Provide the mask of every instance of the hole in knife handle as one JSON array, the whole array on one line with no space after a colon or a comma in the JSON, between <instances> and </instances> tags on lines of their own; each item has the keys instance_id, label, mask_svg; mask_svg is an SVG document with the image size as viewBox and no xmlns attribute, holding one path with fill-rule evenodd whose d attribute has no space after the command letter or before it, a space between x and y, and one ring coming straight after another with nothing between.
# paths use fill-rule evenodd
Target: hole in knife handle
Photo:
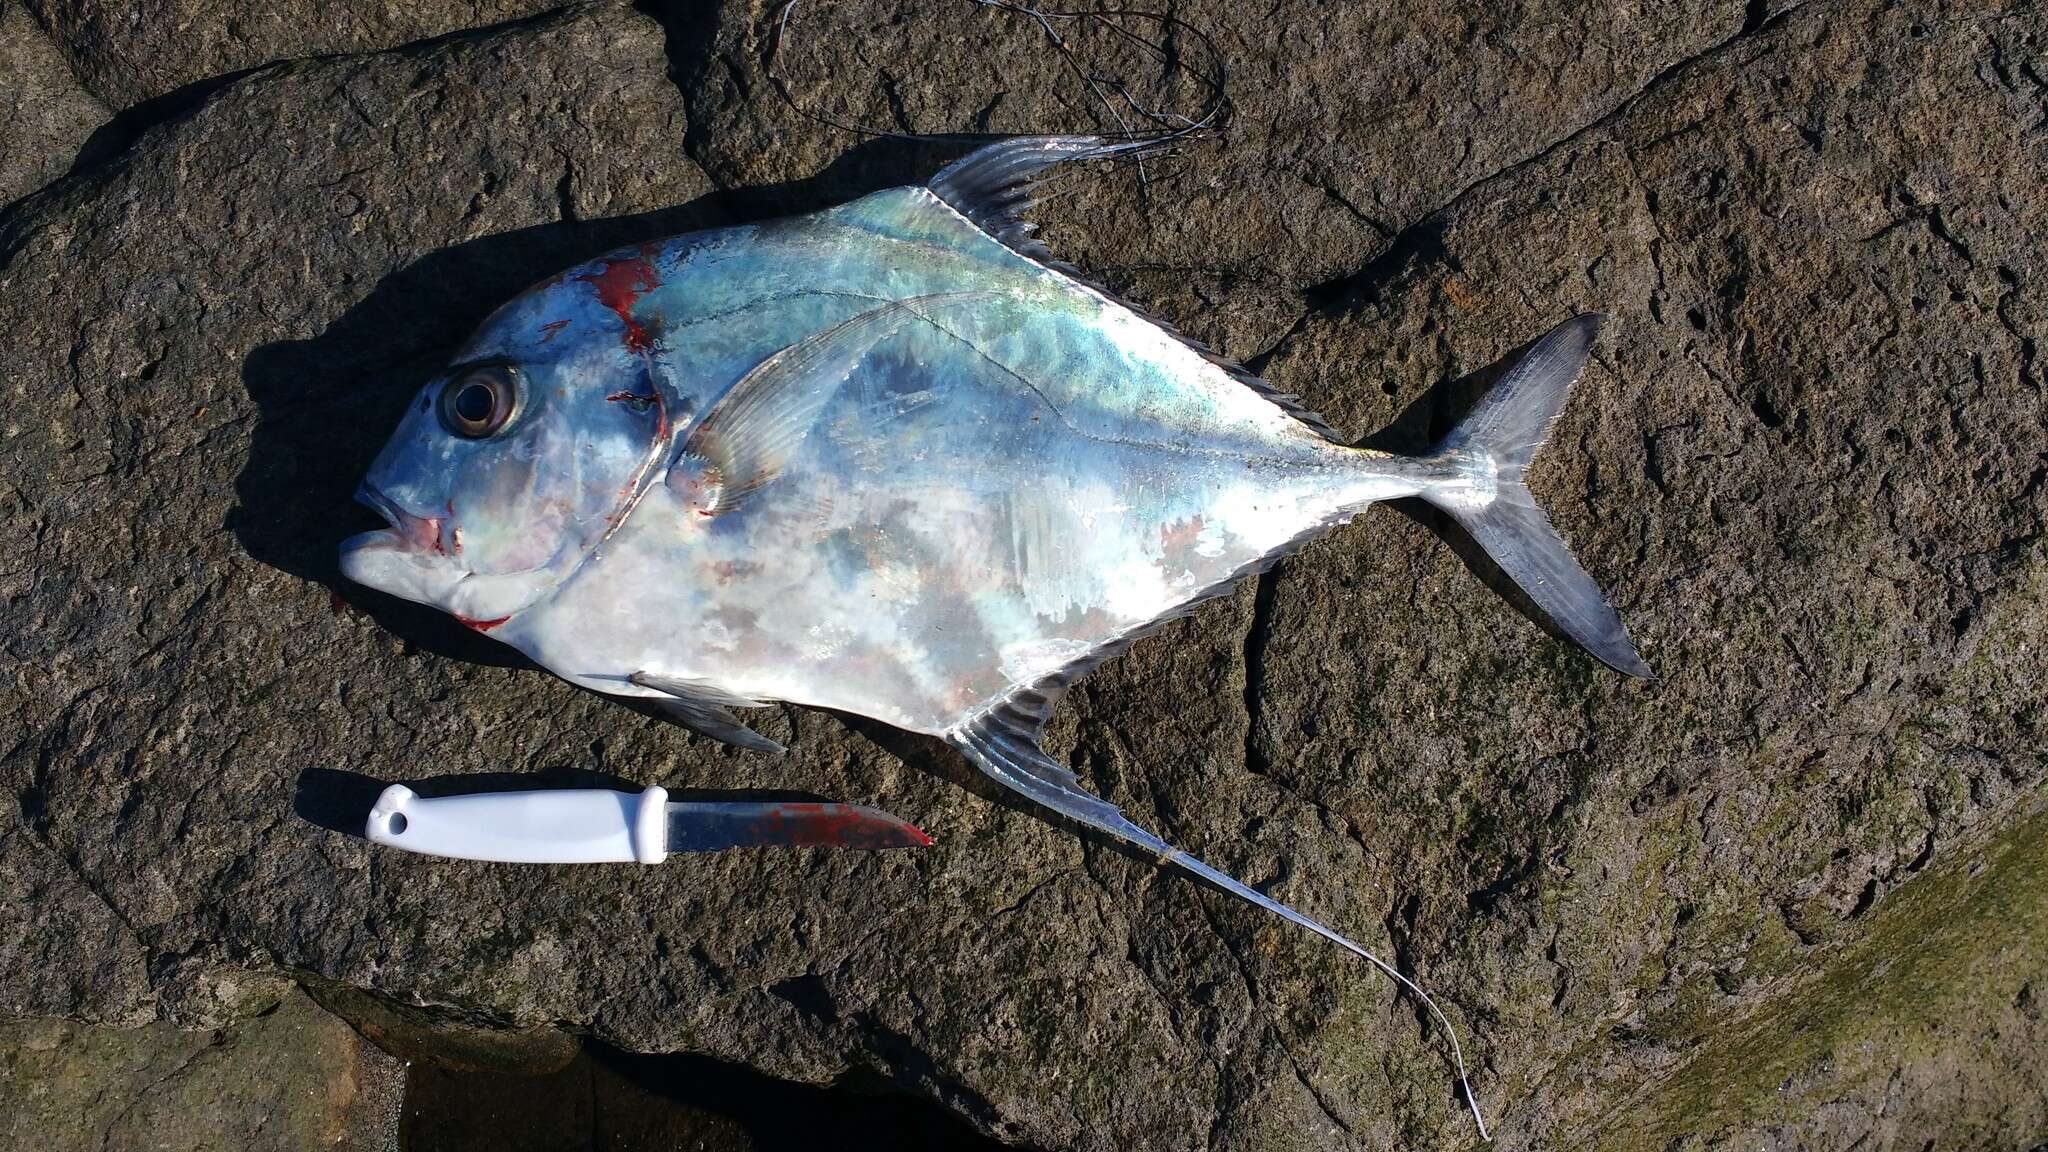
<instances>
[{"instance_id":1,"label":"hole in knife handle","mask_svg":"<svg viewBox=\"0 0 2048 1152\"><path fill-rule=\"evenodd\" d=\"M395 836L402 834L407 829L408 821L403 813L392 813L387 819L387 829L389 834Z\"/></svg>"}]
</instances>

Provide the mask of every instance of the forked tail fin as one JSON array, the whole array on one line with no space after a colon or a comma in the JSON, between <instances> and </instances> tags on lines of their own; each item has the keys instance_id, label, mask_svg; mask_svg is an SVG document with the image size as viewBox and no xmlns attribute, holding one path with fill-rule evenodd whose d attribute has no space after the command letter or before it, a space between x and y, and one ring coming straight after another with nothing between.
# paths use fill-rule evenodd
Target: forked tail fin
<instances>
[{"instance_id":1,"label":"forked tail fin","mask_svg":"<svg viewBox=\"0 0 2048 1152\"><path fill-rule=\"evenodd\" d=\"M1588 357L1603 317L1586 313L1557 326L1523 354L1429 457L1440 476L1422 492L1423 499L1451 514L1489 556L1565 634L1607 665L1630 676L1649 677L1652 673L1636 651L1626 629L1590 576L1578 565L1525 484L1525 469L1542 444Z\"/></svg>"}]
</instances>

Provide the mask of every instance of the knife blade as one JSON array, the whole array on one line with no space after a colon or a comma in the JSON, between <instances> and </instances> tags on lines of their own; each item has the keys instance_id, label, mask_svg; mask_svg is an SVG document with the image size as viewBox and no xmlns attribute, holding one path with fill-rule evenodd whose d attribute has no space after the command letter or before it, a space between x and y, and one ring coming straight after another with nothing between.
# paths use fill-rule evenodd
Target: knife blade
<instances>
[{"instance_id":1,"label":"knife blade","mask_svg":"<svg viewBox=\"0 0 2048 1152\"><path fill-rule=\"evenodd\" d=\"M666 848L670 853L705 852L748 846L808 846L871 850L930 846L931 840L922 831L888 812L839 802L668 802Z\"/></svg>"},{"instance_id":2,"label":"knife blade","mask_svg":"<svg viewBox=\"0 0 2048 1152\"><path fill-rule=\"evenodd\" d=\"M404 784L393 784L380 795L366 820L365 835L372 842L416 853L460 859L537 863L660 862L671 852L697 853L756 846L810 846L868 850L929 846L931 839L913 825L878 809L840 803L773 801L668 801L666 790L656 786L635 794L605 789L565 789L421 797Z\"/></svg>"}]
</instances>

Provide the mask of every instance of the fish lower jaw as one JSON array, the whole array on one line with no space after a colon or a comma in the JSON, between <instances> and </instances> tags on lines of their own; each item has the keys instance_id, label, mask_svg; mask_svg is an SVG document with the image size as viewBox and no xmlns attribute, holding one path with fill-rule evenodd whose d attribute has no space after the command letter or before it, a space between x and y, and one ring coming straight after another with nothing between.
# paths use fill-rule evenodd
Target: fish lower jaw
<instances>
[{"instance_id":1,"label":"fish lower jaw","mask_svg":"<svg viewBox=\"0 0 2048 1152\"><path fill-rule=\"evenodd\" d=\"M443 554L421 550L399 529L383 529L359 534L344 541L339 551L339 572L352 582L414 602L445 608L452 593L469 574Z\"/></svg>"}]
</instances>

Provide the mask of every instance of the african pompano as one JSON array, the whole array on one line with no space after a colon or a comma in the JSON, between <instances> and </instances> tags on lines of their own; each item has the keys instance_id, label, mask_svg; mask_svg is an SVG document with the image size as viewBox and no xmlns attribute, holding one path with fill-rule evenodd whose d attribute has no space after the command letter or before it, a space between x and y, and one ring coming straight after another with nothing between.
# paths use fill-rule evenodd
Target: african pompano
<instances>
[{"instance_id":1,"label":"african pompano","mask_svg":"<svg viewBox=\"0 0 2048 1152\"><path fill-rule=\"evenodd\" d=\"M682 724L740 747L779 751L728 710L778 701L843 710L948 740L987 774L1063 815L1142 849L1355 951L1422 994L1358 945L1140 829L1038 748L1041 727L1067 685L1147 632L1381 500L1416 496L1449 512L1561 630L1621 672L1647 674L1621 623L1534 504L1522 476L1587 358L1598 318L1573 318L1530 347L1435 451L1412 458L1347 446L1320 419L1053 262L1023 218L1039 176L1057 162L1113 155L1131 146L1067 137L1013 139L968 155L924 186L889 189L810 216L686 235L605 256L555 277L500 308L412 407L360 491L393 525L344 544L342 570L357 582L446 610L575 684L603 693L661 701Z\"/></svg>"}]
</instances>

